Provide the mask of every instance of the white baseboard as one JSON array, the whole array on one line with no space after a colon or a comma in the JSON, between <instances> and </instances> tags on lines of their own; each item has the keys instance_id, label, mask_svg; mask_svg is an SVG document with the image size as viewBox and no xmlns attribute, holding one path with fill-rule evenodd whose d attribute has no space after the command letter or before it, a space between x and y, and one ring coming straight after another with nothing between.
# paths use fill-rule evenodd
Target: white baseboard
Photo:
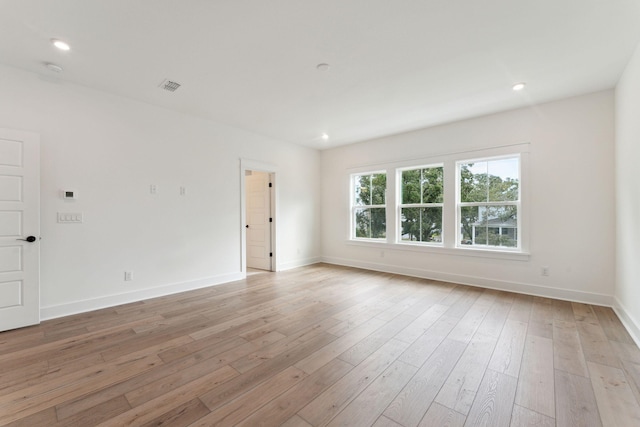
<instances>
[{"instance_id":1,"label":"white baseboard","mask_svg":"<svg viewBox=\"0 0 640 427\"><path fill-rule=\"evenodd\" d=\"M332 257L322 257L322 261L326 263L359 268L376 271L399 274L409 276L448 282L491 289L557 299L611 307L613 300L612 296L608 295L554 288L531 284L505 281L493 279L426 270L399 266Z\"/></svg>"},{"instance_id":2,"label":"white baseboard","mask_svg":"<svg viewBox=\"0 0 640 427\"><path fill-rule=\"evenodd\" d=\"M42 321L95 310L138 301L183 292L207 287L244 279L243 273L231 273L229 274L212 277L186 282L170 284L157 287L139 290L120 294L105 296L97 298L72 302L54 306L41 307L40 312L40 317Z\"/></svg>"},{"instance_id":3,"label":"white baseboard","mask_svg":"<svg viewBox=\"0 0 640 427\"><path fill-rule=\"evenodd\" d=\"M321 262L321 257L312 257L310 258L305 258L279 264L278 267L278 271L283 271L314 264Z\"/></svg>"},{"instance_id":4,"label":"white baseboard","mask_svg":"<svg viewBox=\"0 0 640 427\"><path fill-rule=\"evenodd\" d=\"M617 297L614 297L613 309L635 342L638 347L640 347L640 322L637 321L622 304Z\"/></svg>"}]
</instances>

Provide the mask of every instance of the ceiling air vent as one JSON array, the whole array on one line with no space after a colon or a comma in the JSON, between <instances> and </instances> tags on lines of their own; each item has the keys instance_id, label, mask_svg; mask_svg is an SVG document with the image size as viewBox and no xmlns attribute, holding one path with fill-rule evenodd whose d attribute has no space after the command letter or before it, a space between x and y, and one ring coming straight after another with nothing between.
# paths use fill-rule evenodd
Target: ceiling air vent
<instances>
[{"instance_id":1,"label":"ceiling air vent","mask_svg":"<svg viewBox=\"0 0 640 427\"><path fill-rule=\"evenodd\" d=\"M161 88L168 91L173 92L177 90L181 85L177 82L166 79L158 86Z\"/></svg>"}]
</instances>

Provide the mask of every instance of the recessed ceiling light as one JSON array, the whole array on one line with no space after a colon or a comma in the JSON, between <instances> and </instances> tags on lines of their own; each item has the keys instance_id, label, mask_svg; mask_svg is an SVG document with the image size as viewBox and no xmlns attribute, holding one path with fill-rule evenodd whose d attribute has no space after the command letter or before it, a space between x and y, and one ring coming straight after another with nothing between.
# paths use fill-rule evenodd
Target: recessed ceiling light
<instances>
[{"instance_id":1,"label":"recessed ceiling light","mask_svg":"<svg viewBox=\"0 0 640 427\"><path fill-rule=\"evenodd\" d=\"M321 63L317 65L316 68L319 71L328 71L330 67L329 64L325 63Z\"/></svg>"},{"instance_id":2,"label":"recessed ceiling light","mask_svg":"<svg viewBox=\"0 0 640 427\"><path fill-rule=\"evenodd\" d=\"M58 73L63 71L63 68L55 64L51 63L45 63L45 66L51 71Z\"/></svg>"},{"instance_id":3,"label":"recessed ceiling light","mask_svg":"<svg viewBox=\"0 0 640 427\"><path fill-rule=\"evenodd\" d=\"M327 141L329 139L329 135L326 133L322 133L321 138L323 141Z\"/></svg>"},{"instance_id":4,"label":"recessed ceiling light","mask_svg":"<svg viewBox=\"0 0 640 427\"><path fill-rule=\"evenodd\" d=\"M521 82L513 85L512 88L515 91L519 91L524 89L527 83Z\"/></svg>"},{"instance_id":5,"label":"recessed ceiling light","mask_svg":"<svg viewBox=\"0 0 640 427\"><path fill-rule=\"evenodd\" d=\"M61 50L66 51L70 50L70 48L69 44L63 41L56 39L51 39L52 44L57 48Z\"/></svg>"}]
</instances>

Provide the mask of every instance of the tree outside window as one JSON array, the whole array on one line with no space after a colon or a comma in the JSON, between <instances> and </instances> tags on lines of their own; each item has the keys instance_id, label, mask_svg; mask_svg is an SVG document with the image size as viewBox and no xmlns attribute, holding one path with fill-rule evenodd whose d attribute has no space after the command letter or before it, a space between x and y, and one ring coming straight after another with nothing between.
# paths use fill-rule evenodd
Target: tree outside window
<instances>
[{"instance_id":1,"label":"tree outside window","mask_svg":"<svg viewBox=\"0 0 640 427\"><path fill-rule=\"evenodd\" d=\"M353 237L367 239L384 239L386 236L386 173L368 173L353 176L353 202L352 209L353 231Z\"/></svg>"}]
</instances>

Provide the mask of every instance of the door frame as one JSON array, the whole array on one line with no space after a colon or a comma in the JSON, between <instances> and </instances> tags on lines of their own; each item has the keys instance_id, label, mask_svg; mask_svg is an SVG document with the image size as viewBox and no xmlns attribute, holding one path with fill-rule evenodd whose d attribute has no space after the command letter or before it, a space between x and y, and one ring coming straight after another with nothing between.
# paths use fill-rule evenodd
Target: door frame
<instances>
[{"instance_id":1,"label":"door frame","mask_svg":"<svg viewBox=\"0 0 640 427\"><path fill-rule=\"evenodd\" d=\"M271 271L279 271L278 258L277 220L278 216L278 194L277 177L278 169L275 165L250 159L240 158L240 210L241 216L240 220L241 238L241 273L245 278L247 273L246 248L246 188L245 177L246 171L251 171L264 172L269 174L272 185L270 195L270 216L274 221L270 223L271 233L271 251L273 255L271 262Z\"/></svg>"}]
</instances>

